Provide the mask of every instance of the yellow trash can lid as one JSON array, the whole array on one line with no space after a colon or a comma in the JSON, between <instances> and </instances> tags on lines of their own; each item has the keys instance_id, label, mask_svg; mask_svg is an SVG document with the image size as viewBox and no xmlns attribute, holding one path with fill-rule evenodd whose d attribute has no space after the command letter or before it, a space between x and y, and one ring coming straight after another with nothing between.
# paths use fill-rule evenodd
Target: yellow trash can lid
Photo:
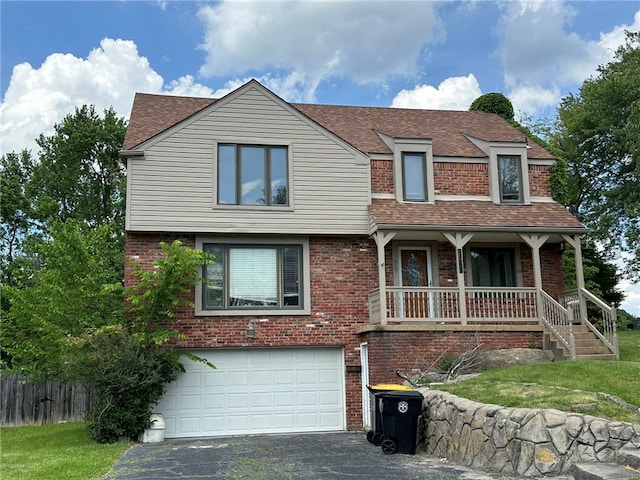
<instances>
[{"instance_id":1,"label":"yellow trash can lid","mask_svg":"<svg viewBox=\"0 0 640 480\"><path fill-rule=\"evenodd\" d=\"M382 391L409 391L414 389L409 386L398 384L377 384L375 385L367 385L368 389L373 392Z\"/></svg>"}]
</instances>

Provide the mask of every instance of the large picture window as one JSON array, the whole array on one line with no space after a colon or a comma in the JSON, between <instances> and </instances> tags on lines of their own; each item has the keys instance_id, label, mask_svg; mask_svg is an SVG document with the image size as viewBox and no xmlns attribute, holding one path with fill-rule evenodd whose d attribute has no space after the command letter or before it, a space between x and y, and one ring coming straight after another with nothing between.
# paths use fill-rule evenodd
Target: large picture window
<instances>
[{"instance_id":1,"label":"large picture window","mask_svg":"<svg viewBox=\"0 0 640 480\"><path fill-rule=\"evenodd\" d=\"M411 201L427 201L427 172L425 153L411 153L403 152L402 155L403 194L404 200Z\"/></svg>"},{"instance_id":2,"label":"large picture window","mask_svg":"<svg viewBox=\"0 0 640 480\"><path fill-rule=\"evenodd\" d=\"M284 206L288 205L288 149L284 146L271 146L224 144L218 144L218 173L217 180L218 204L241 205L257 205Z\"/></svg>"},{"instance_id":3,"label":"large picture window","mask_svg":"<svg viewBox=\"0 0 640 480\"><path fill-rule=\"evenodd\" d=\"M202 246L204 251L215 255L215 263L203 267L203 277L206 281L202 289L202 310L223 309L302 309L302 245L232 245L207 243Z\"/></svg>"},{"instance_id":4,"label":"large picture window","mask_svg":"<svg viewBox=\"0 0 640 480\"><path fill-rule=\"evenodd\" d=\"M521 162L521 157L513 155L498 155L498 174L500 194L500 201L504 203L509 203L513 202L517 203L523 201L523 196Z\"/></svg>"},{"instance_id":5,"label":"large picture window","mask_svg":"<svg viewBox=\"0 0 640 480\"><path fill-rule=\"evenodd\" d=\"M516 287L515 248L478 248L472 247L470 250L473 285L478 286L501 287Z\"/></svg>"}]
</instances>

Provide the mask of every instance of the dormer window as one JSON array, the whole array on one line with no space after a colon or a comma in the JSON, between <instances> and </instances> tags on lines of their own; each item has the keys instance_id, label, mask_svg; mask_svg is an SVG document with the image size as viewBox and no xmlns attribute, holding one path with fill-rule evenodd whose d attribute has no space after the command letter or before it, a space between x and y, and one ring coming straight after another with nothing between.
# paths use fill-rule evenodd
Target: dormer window
<instances>
[{"instance_id":1,"label":"dormer window","mask_svg":"<svg viewBox=\"0 0 640 480\"><path fill-rule=\"evenodd\" d=\"M412 202L433 202L435 197L432 145L430 139L405 139L393 138L379 134L381 137L393 151L395 190L395 197L397 201Z\"/></svg>"},{"instance_id":2,"label":"dormer window","mask_svg":"<svg viewBox=\"0 0 640 480\"><path fill-rule=\"evenodd\" d=\"M498 178L500 201L502 203L523 203L523 191L521 157L514 155L498 155Z\"/></svg>"},{"instance_id":3,"label":"dormer window","mask_svg":"<svg viewBox=\"0 0 640 480\"><path fill-rule=\"evenodd\" d=\"M427 172L426 157L425 153L407 152L402 152L402 159L403 198L406 201L426 201L428 189L427 184Z\"/></svg>"}]
</instances>

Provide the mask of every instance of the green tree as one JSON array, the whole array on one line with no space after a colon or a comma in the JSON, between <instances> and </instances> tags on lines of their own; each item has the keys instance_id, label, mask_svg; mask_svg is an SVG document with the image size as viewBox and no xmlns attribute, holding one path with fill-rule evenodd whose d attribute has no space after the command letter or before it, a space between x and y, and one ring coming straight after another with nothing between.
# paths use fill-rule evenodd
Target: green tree
<instances>
[{"instance_id":1,"label":"green tree","mask_svg":"<svg viewBox=\"0 0 640 480\"><path fill-rule=\"evenodd\" d=\"M65 338L82 334L86 330L122 321L122 292L112 287L106 287L122 281L124 265L123 249L120 240L121 234L113 224L104 224L92 229L82 222L70 221L53 223L48 240L28 247L39 266L33 270L29 284L8 285L3 288L3 296L9 305L4 315L1 336L1 344L6 356L4 360L12 369L37 377L58 376L62 374L67 352Z\"/></svg>"},{"instance_id":2,"label":"green tree","mask_svg":"<svg viewBox=\"0 0 640 480\"><path fill-rule=\"evenodd\" d=\"M497 114L509 122L514 122L514 110L511 101L501 93L495 92L482 95L473 101L469 109L471 111L483 111Z\"/></svg>"},{"instance_id":3,"label":"green tree","mask_svg":"<svg viewBox=\"0 0 640 480\"><path fill-rule=\"evenodd\" d=\"M199 279L196 268L212 260L200 250L191 249L176 241L171 244L160 243L164 256L153 263L153 269L147 270L135 265L134 274L137 280L136 284L125 291L126 319L123 323L90 330L84 334L67 340L72 346L67 360L68 376L79 381L92 395L93 404L88 416L88 425L92 438L101 443L113 442L123 435L135 440L149 424L150 407L158 402L165 390L166 384L174 380L183 369L180 359L182 355L212 365L196 356L186 354L168 345L171 341L182 337L174 323L175 312L185 305L194 306L187 292Z\"/></svg>"},{"instance_id":4,"label":"green tree","mask_svg":"<svg viewBox=\"0 0 640 480\"><path fill-rule=\"evenodd\" d=\"M50 136L39 135L37 142L41 150L38 163L34 169L32 178L27 187L27 193L33 199L35 215L45 223L58 220L76 219L93 226L108 222L122 223L124 218L125 194L126 189L125 166L119 157L119 151L124 141L126 126L124 119L117 117L113 109L105 110L103 118L97 114L94 106L84 106L76 109L73 115L69 114L59 123L54 125L54 134Z\"/></svg>"},{"instance_id":5,"label":"green tree","mask_svg":"<svg viewBox=\"0 0 640 480\"><path fill-rule=\"evenodd\" d=\"M617 50L612 61L598 68L597 75L585 81L577 95L570 95L564 98L558 110L558 122L556 130L550 140L555 149L559 150L567 165L567 174L565 203L572 213L591 229L590 240L603 246L610 259L617 258L626 262L625 274L632 279L640 280L640 33L628 33L626 43Z\"/></svg>"},{"instance_id":6,"label":"green tree","mask_svg":"<svg viewBox=\"0 0 640 480\"><path fill-rule=\"evenodd\" d=\"M26 192L26 186L30 181L33 173L34 163L29 151L25 150L19 153L11 153L4 155L0 158L0 235L1 239L0 256L1 281L3 285L13 285L20 283L19 278L22 272L24 249L23 251L24 240L36 230L37 226L34 222L31 201ZM3 305L5 300L3 296Z\"/></svg>"}]
</instances>

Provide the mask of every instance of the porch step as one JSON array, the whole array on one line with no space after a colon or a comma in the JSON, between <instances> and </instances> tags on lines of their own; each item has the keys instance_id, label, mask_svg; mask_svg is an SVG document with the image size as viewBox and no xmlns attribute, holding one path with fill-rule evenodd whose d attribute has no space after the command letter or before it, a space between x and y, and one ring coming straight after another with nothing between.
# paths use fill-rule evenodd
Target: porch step
<instances>
[{"instance_id":1,"label":"porch step","mask_svg":"<svg viewBox=\"0 0 640 480\"><path fill-rule=\"evenodd\" d=\"M583 462L579 462L575 464L573 473L575 480L628 480L640 478L640 449L636 448L623 448L616 452L615 463Z\"/></svg>"},{"instance_id":2,"label":"porch step","mask_svg":"<svg viewBox=\"0 0 640 480\"><path fill-rule=\"evenodd\" d=\"M586 325L574 325L573 330L576 349L576 359L581 360L598 360L609 361L616 360L615 356ZM545 332L543 338L543 349L551 351L553 353L555 361L570 360L570 354L550 333Z\"/></svg>"}]
</instances>

